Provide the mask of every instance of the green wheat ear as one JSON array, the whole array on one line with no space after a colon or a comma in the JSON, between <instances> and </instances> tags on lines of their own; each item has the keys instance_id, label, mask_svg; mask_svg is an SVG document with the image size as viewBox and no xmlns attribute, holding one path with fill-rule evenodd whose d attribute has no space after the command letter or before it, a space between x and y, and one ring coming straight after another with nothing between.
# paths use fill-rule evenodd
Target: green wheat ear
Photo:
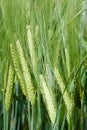
<instances>
[{"instance_id":1,"label":"green wheat ear","mask_svg":"<svg viewBox=\"0 0 87 130\"><path fill-rule=\"evenodd\" d=\"M44 78L43 75L40 75L40 81L41 91L43 98L45 102L46 107L48 112L49 117L53 125L55 123L56 115L56 108L55 103L54 96L51 90L48 89L50 88L48 88Z\"/></svg>"},{"instance_id":2,"label":"green wheat ear","mask_svg":"<svg viewBox=\"0 0 87 130\"><path fill-rule=\"evenodd\" d=\"M26 26L27 30L27 38L29 51L32 65L33 69L33 71L36 77L37 67L37 63L36 59L35 48L32 36L30 25L28 25Z\"/></svg>"},{"instance_id":3,"label":"green wheat ear","mask_svg":"<svg viewBox=\"0 0 87 130\"><path fill-rule=\"evenodd\" d=\"M28 23L30 18L30 2L27 0L26 0L25 5L26 18L26 22Z\"/></svg>"},{"instance_id":4,"label":"green wheat ear","mask_svg":"<svg viewBox=\"0 0 87 130\"><path fill-rule=\"evenodd\" d=\"M6 93L5 97L5 101L6 111L10 111L9 110L11 104L12 92L13 88L14 76L14 72L12 66L10 64L9 70L7 84Z\"/></svg>"},{"instance_id":5,"label":"green wheat ear","mask_svg":"<svg viewBox=\"0 0 87 130\"><path fill-rule=\"evenodd\" d=\"M69 52L67 48L65 48L65 55L66 61L66 65L68 76L69 78L70 76L70 63L69 56Z\"/></svg>"},{"instance_id":6,"label":"green wheat ear","mask_svg":"<svg viewBox=\"0 0 87 130\"><path fill-rule=\"evenodd\" d=\"M18 80L19 80L21 89L24 95L26 96L26 89L24 80L23 76L20 65L18 57L17 52L14 47L13 44L10 44L10 49L12 58L13 66L14 64L14 69L16 73Z\"/></svg>"},{"instance_id":7,"label":"green wheat ear","mask_svg":"<svg viewBox=\"0 0 87 130\"><path fill-rule=\"evenodd\" d=\"M66 106L67 112L67 118L68 124L70 122L70 118L72 111L73 107L73 103L71 98L70 97L68 92L67 89L65 91L65 86L63 82L60 74L58 70L58 69L55 68L54 71L54 75L59 85L63 98Z\"/></svg>"},{"instance_id":8,"label":"green wheat ear","mask_svg":"<svg viewBox=\"0 0 87 130\"><path fill-rule=\"evenodd\" d=\"M35 94L33 84L32 82L30 73L28 67L27 63L24 56L22 48L20 44L19 39L16 43L16 45L20 59L20 61L23 73L24 81L25 79L26 91L27 97L30 101L33 106L35 102Z\"/></svg>"}]
</instances>

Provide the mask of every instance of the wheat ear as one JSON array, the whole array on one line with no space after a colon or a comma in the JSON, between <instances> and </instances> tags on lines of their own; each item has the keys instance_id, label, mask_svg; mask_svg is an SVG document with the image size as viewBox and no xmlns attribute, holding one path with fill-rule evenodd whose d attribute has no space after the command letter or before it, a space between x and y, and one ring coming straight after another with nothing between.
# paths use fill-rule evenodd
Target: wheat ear
<instances>
[{"instance_id":1,"label":"wheat ear","mask_svg":"<svg viewBox=\"0 0 87 130\"><path fill-rule=\"evenodd\" d=\"M5 97L5 101L6 111L8 111L10 107L11 103L12 92L13 88L14 76L14 72L12 66L10 64L8 75L7 85Z\"/></svg>"},{"instance_id":2,"label":"wheat ear","mask_svg":"<svg viewBox=\"0 0 87 130\"><path fill-rule=\"evenodd\" d=\"M27 63L24 56L22 48L20 44L19 39L16 43L16 46L19 54L20 60L21 65L22 69L25 82L27 94L27 97L30 101L33 106L35 102L35 96L33 84L31 78L30 72L29 72Z\"/></svg>"},{"instance_id":3,"label":"wheat ear","mask_svg":"<svg viewBox=\"0 0 87 130\"><path fill-rule=\"evenodd\" d=\"M24 80L23 76L20 65L17 53L13 45L11 43L10 45L10 49L12 58L13 66L14 64L14 69L16 73L16 74L21 86L21 89L24 95L26 96L26 89Z\"/></svg>"},{"instance_id":4,"label":"wheat ear","mask_svg":"<svg viewBox=\"0 0 87 130\"><path fill-rule=\"evenodd\" d=\"M66 64L68 75L69 78L70 76L70 63L69 56L69 52L67 48L65 48L65 54L66 60Z\"/></svg>"},{"instance_id":5,"label":"wheat ear","mask_svg":"<svg viewBox=\"0 0 87 130\"><path fill-rule=\"evenodd\" d=\"M30 17L30 4L29 0L26 0L25 5L25 9L26 17L26 21L28 24Z\"/></svg>"},{"instance_id":6,"label":"wheat ear","mask_svg":"<svg viewBox=\"0 0 87 130\"><path fill-rule=\"evenodd\" d=\"M35 49L33 40L31 31L30 26L31 25L28 25L26 26L27 30L27 38L29 51L32 65L34 74L36 75L37 69L37 63L35 53Z\"/></svg>"},{"instance_id":7,"label":"wheat ear","mask_svg":"<svg viewBox=\"0 0 87 130\"><path fill-rule=\"evenodd\" d=\"M45 102L46 108L47 108L48 114L52 123L54 124L55 123L56 115L56 110L55 101L53 96L51 90L48 89L50 88L48 88L44 78L43 75L40 75L40 81L41 91L43 98Z\"/></svg>"},{"instance_id":8,"label":"wheat ear","mask_svg":"<svg viewBox=\"0 0 87 130\"><path fill-rule=\"evenodd\" d=\"M71 114L72 112L73 106L72 101L67 91L67 88L65 91L65 86L63 82L60 74L58 70L58 69L55 68L54 71L54 75L58 83L61 90L62 95L66 106L67 112L67 120L69 124Z\"/></svg>"}]
</instances>

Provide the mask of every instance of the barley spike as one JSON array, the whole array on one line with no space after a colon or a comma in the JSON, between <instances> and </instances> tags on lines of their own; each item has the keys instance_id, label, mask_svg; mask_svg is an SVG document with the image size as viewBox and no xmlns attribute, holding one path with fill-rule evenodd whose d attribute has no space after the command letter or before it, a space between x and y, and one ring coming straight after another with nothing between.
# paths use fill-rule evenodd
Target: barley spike
<instances>
[{"instance_id":1,"label":"barley spike","mask_svg":"<svg viewBox=\"0 0 87 130\"><path fill-rule=\"evenodd\" d=\"M22 48L20 44L19 39L16 43L16 46L19 54L20 60L21 65L22 69L25 82L27 94L27 97L30 101L33 106L35 102L35 94L33 84L32 82L30 73L28 67L27 63L24 56Z\"/></svg>"},{"instance_id":2,"label":"barley spike","mask_svg":"<svg viewBox=\"0 0 87 130\"><path fill-rule=\"evenodd\" d=\"M14 67L14 69L15 71L21 86L21 89L24 95L26 96L26 89L24 80L23 75L21 70L19 61L18 56L16 53L16 51L12 44L10 44L10 47L12 59Z\"/></svg>"},{"instance_id":3,"label":"barley spike","mask_svg":"<svg viewBox=\"0 0 87 130\"><path fill-rule=\"evenodd\" d=\"M55 101L53 95L51 95L52 93L47 86L47 85L43 76L44 75L40 75L40 82L41 88L41 92L46 104L45 104L47 108L48 114L53 125L55 123L56 115L56 110Z\"/></svg>"},{"instance_id":4,"label":"barley spike","mask_svg":"<svg viewBox=\"0 0 87 130\"><path fill-rule=\"evenodd\" d=\"M10 111L9 110L11 103L12 92L13 88L14 76L14 72L12 66L10 64L8 76L7 85L5 97L5 101L6 111Z\"/></svg>"}]
</instances>

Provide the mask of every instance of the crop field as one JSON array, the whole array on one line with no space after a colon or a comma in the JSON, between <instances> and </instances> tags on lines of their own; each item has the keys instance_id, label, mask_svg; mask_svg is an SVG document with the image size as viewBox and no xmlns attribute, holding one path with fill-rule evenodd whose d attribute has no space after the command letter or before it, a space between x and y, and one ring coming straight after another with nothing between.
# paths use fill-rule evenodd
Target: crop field
<instances>
[{"instance_id":1,"label":"crop field","mask_svg":"<svg viewBox=\"0 0 87 130\"><path fill-rule=\"evenodd\" d=\"M87 0L0 0L0 130L87 130Z\"/></svg>"}]
</instances>

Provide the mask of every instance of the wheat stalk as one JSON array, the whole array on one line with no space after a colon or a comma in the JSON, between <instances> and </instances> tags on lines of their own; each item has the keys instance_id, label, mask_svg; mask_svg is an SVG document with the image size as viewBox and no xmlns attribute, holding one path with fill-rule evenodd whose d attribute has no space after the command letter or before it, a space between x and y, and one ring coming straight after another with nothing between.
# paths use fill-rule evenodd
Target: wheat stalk
<instances>
[{"instance_id":1,"label":"wheat stalk","mask_svg":"<svg viewBox=\"0 0 87 130\"><path fill-rule=\"evenodd\" d=\"M33 106L35 102L35 96L33 84L31 78L30 72L29 72L27 63L24 56L22 48L20 44L19 39L16 43L16 46L19 54L20 60L21 65L22 69L25 82L27 94L27 97L30 101Z\"/></svg>"},{"instance_id":2,"label":"wheat stalk","mask_svg":"<svg viewBox=\"0 0 87 130\"><path fill-rule=\"evenodd\" d=\"M26 96L26 89L24 80L23 75L21 70L19 61L18 56L15 49L11 43L10 46L10 47L12 59L14 67L14 69L15 71L21 86L21 89L24 95Z\"/></svg>"},{"instance_id":3,"label":"wheat stalk","mask_svg":"<svg viewBox=\"0 0 87 130\"><path fill-rule=\"evenodd\" d=\"M8 76L7 85L5 97L5 101L6 111L8 111L10 107L11 103L12 92L13 88L14 76L14 72L12 66L10 64Z\"/></svg>"},{"instance_id":4,"label":"wheat stalk","mask_svg":"<svg viewBox=\"0 0 87 130\"><path fill-rule=\"evenodd\" d=\"M52 91L48 90L50 89L48 88L44 78L43 75L40 75L40 82L41 88L41 92L45 101L45 104L47 108L48 114L52 123L54 124L55 122L56 116L56 112L55 101L53 95L52 96Z\"/></svg>"}]
</instances>

